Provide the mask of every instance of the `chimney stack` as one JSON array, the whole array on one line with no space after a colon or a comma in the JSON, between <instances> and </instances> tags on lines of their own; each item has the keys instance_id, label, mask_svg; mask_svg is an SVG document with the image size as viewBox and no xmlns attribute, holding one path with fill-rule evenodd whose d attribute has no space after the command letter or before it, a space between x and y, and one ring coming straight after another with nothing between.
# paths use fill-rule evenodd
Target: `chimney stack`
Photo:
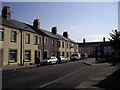
<instances>
[{"instance_id":1,"label":"chimney stack","mask_svg":"<svg viewBox=\"0 0 120 90\"><path fill-rule=\"evenodd\" d=\"M63 33L63 36L67 38L68 38L68 32L67 31Z\"/></svg>"},{"instance_id":2,"label":"chimney stack","mask_svg":"<svg viewBox=\"0 0 120 90\"><path fill-rule=\"evenodd\" d=\"M103 37L103 42L105 42L105 37Z\"/></svg>"},{"instance_id":3,"label":"chimney stack","mask_svg":"<svg viewBox=\"0 0 120 90\"><path fill-rule=\"evenodd\" d=\"M57 27L52 27L52 31L50 31L54 34L57 34Z\"/></svg>"},{"instance_id":4,"label":"chimney stack","mask_svg":"<svg viewBox=\"0 0 120 90\"><path fill-rule=\"evenodd\" d=\"M85 43L85 37L83 40L83 43Z\"/></svg>"},{"instance_id":5,"label":"chimney stack","mask_svg":"<svg viewBox=\"0 0 120 90\"><path fill-rule=\"evenodd\" d=\"M35 19L33 23L33 27L37 29L40 29L40 23L39 19Z\"/></svg>"},{"instance_id":6,"label":"chimney stack","mask_svg":"<svg viewBox=\"0 0 120 90\"><path fill-rule=\"evenodd\" d=\"M4 6L2 10L2 17L8 20L10 19L10 7L6 6Z\"/></svg>"}]
</instances>

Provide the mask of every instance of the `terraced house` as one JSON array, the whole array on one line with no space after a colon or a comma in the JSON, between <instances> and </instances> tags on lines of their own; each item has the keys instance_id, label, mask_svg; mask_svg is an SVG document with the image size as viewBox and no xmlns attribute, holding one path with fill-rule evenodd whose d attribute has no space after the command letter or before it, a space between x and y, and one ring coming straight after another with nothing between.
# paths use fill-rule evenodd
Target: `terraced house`
<instances>
[{"instance_id":1,"label":"terraced house","mask_svg":"<svg viewBox=\"0 0 120 90\"><path fill-rule=\"evenodd\" d=\"M1 37L1 41L0 43L2 44L0 48L1 48L2 58L1 57L2 65L26 65L33 64L35 61L35 57L37 57L36 51L38 50L38 40L37 40L40 35L36 32L30 28L24 23L14 20L10 18L10 7L3 7L2 13L2 17L0 17L0 18L2 21L0 29L1 31L0 30L1 35L2 39Z\"/></svg>"},{"instance_id":2,"label":"terraced house","mask_svg":"<svg viewBox=\"0 0 120 90\"><path fill-rule=\"evenodd\" d=\"M58 34L57 31L57 27L52 27L51 32L40 28L40 23L39 19L35 19L33 22L33 25L31 25L15 20L11 19L10 8L11 7L5 6L4 6L2 10L2 16L0 16L0 20L2 20L2 22L0 22L0 56L1 66L8 66L29 65L34 64L36 63L36 59L38 56L42 60L49 57L53 55L58 57L62 55L66 57L70 60L70 56L74 53L78 52L78 44L69 38L67 32L64 32L63 35Z\"/></svg>"}]
</instances>

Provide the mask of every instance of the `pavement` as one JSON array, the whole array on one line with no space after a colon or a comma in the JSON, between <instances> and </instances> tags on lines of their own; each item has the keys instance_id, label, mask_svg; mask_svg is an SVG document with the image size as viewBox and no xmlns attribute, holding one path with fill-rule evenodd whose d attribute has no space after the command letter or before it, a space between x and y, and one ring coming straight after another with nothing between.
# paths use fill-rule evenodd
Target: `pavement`
<instances>
[{"instance_id":1,"label":"pavement","mask_svg":"<svg viewBox=\"0 0 120 90\"><path fill-rule=\"evenodd\" d=\"M6 71L15 70L21 69L28 68L36 67L36 65L28 65L20 66L16 65L18 66L7 66L3 68L2 67L2 71Z\"/></svg>"},{"instance_id":2,"label":"pavement","mask_svg":"<svg viewBox=\"0 0 120 90\"><path fill-rule=\"evenodd\" d=\"M82 62L87 65L91 66L95 67L93 66L98 66L102 68L99 68L101 69L95 68L99 70L98 71L87 79L87 80L80 84L81 85L76 86L76 88L85 88L93 90L93 89L102 90L107 90L105 89L109 90L113 90L111 89L117 90L115 89L120 90L120 84L119 86L120 80L120 64L116 64L116 66L112 66L112 64L110 63L96 63L95 59L85 59L87 60L83 60Z\"/></svg>"}]
</instances>

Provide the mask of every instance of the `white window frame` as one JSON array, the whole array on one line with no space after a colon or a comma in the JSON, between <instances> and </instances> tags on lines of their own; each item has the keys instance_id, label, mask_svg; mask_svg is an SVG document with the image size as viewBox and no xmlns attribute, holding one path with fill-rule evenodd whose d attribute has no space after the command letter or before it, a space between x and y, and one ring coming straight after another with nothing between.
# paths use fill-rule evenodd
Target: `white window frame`
<instances>
[{"instance_id":1,"label":"white window frame","mask_svg":"<svg viewBox=\"0 0 120 90\"><path fill-rule=\"evenodd\" d=\"M42 45L42 36L39 36L38 39L38 44ZM41 37L41 41L40 39Z\"/></svg>"},{"instance_id":2,"label":"white window frame","mask_svg":"<svg viewBox=\"0 0 120 90\"><path fill-rule=\"evenodd\" d=\"M30 61L31 59L31 50L25 50L25 60L23 61ZM29 54L29 59L26 58L26 54Z\"/></svg>"},{"instance_id":3,"label":"white window frame","mask_svg":"<svg viewBox=\"0 0 120 90\"><path fill-rule=\"evenodd\" d=\"M11 31L11 40L12 42L16 42L17 38L17 32L15 31Z\"/></svg>"},{"instance_id":4,"label":"white window frame","mask_svg":"<svg viewBox=\"0 0 120 90\"><path fill-rule=\"evenodd\" d=\"M9 62L17 62L17 54L17 50L10 49L9 52ZM11 54L15 54L16 56L15 55L15 60L11 59ZM14 52L15 50L16 52Z\"/></svg>"},{"instance_id":5,"label":"white window frame","mask_svg":"<svg viewBox=\"0 0 120 90\"><path fill-rule=\"evenodd\" d=\"M44 37L44 45L48 45L48 39L47 37ZM46 39L47 41L47 42L45 41Z\"/></svg>"},{"instance_id":6,"label":"white window frame","mask_svg":"<svg viewBox=\"0 0 120 90\"><path fill-rule=\"evenodd\" d=\"M30 34L26 34L26 38L24 39L26 39L25 41L28 45L30 42ZM27 38L27 36L28 36L28 37Z\"/></svg>"},{"instance_id":7,"label":"white window frame","mask_svg":"<svg viewBox=\"0 0 120 90\"><path fill-rule=\"evenodd\" d=\"M1 37L0 36L0 41L3 41L4 37L4 30L0 29Z\"/></svg>"},{"instance_id":8,"label":"white window frame","mask_svg":"<svg viewBox=\"0 0 120 90\"><path fill-rule=\"evenodd\" d=\"M38 43L38 36L34 35L34 45L37 45Z\"/></svg>"}]
</instances>

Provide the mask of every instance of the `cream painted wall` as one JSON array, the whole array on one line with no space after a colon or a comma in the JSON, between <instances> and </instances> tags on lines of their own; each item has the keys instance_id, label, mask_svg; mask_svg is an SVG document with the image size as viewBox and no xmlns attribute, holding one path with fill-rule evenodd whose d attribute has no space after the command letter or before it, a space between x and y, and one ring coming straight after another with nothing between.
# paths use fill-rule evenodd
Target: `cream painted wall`
<instances>
[{"instance_id":1,"label":"cream painted wall","mask_svg":"<svg viewBox=\"0 0 120 90\"><path fill-rule=\"evenodd\" d=\"M20 61L19 57L20 59L20 53L19 55L20 49L20 32L18 30L6 27L2 27L4 30L4 41L2 41L3 55L3 61L4 59L3 64L6 65L10 64L8 61L9 61L9 50L12 49L17 50L17 62L15 62L15 64L19 63ZM12 31L16 31L17 35L16 42L11 42L11 33ZM12 62L11 65L12 64L13 64Z\"/></svg>"},{"instance_id":2,"label":"cream painted wall","mask_svg":"<svg viewBox=\"0 0 120 90\"><path fill-rule=\"evenodd\" d=\"M19 63L20 65L20 59L21 51L20 53L21 49L20 50L21 46L21 31L20 31L16 29L10 28L4 26L2 27L4 30L4 40L2 41L0 41L0 48L3 49L3 65L12 65L10 64L14 65L12 64L18 64ZM24 43L22 45L23 48L22 49L23 51L27 50L31 50L31 61L29 62L24 62L24 64L34 63L35 59L34 61L34 55L35 49L37 52L38 48L38 44L36 45L34 45L34 35L39 36L37 34L30 32L24 31L23 33L22 31L23 37L22 38ZM9 51L10 49L17 50L17 62L13 63L9 63L8 60L9 62ZM11 33L12 31L16 31L17 33L17 37L16 42L11 42ZM30 34L30 44L26 44L25 41L26 34ZM24 58L25 51L22 55L22 61ZM23 61L22 62L23 64Z\"/></svg>"}]
</instances>

